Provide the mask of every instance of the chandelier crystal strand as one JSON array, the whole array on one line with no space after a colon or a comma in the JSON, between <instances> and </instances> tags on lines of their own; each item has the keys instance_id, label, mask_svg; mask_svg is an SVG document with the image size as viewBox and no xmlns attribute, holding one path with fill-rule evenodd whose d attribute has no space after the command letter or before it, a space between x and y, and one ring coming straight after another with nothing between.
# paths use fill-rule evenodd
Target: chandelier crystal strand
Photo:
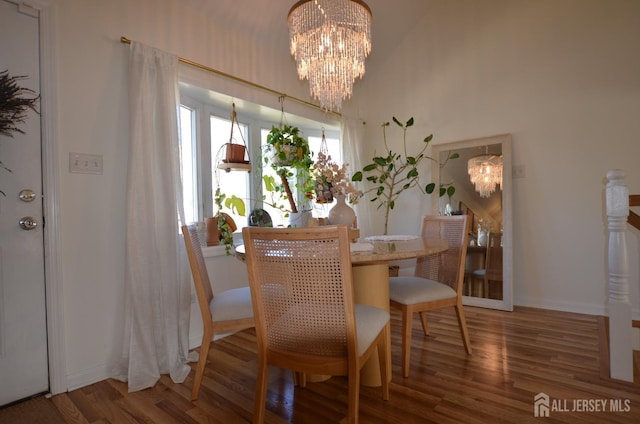
<instances>
[{"instance_id":1,"label":"chandelier crystal strand","mask_svg":"<svg viewBox=\"0 0 640 424\"><path fill-rule=\"evenodd\" d=\"M503 160L502 156L494 155L479 155L468 160L468 173L470 177L470 181L474 184L475 188L479 193L480 197L487 198L496 190L496 185L502 186L502 182Z\"/></svg>"},{"instance_id":2,"label":"chandelier crystal strand","mask_svg":"<svg viewBox=\"0 0 640 424\"><path fill-rule=\"evenodd\" d=\"M353 84L356 78L363 78L365 71L364 61L371 51L371 24L372 16L369 8L364 2L355 0L307 0L296 3L289 12L288 21L290 41L290 50L297 63L298 78L309 80L311 96L319 101L324 110L340 111L343 100L351 98Z\"/></svg>"}]
</instances>

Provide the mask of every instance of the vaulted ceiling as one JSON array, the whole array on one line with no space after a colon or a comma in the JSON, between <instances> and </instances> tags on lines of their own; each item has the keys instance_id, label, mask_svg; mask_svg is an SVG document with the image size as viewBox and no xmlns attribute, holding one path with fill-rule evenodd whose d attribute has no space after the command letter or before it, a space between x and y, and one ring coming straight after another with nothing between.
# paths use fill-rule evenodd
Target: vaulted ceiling
<instances>
[{"instance_id":1,"label":"vaulted ceiling","mask_svg":"<svg viewBox=\"0 0 640 424\"><path fill-rule=\"evenodd\" d=\"M207 13L219 24L235 28L243 28L255 38L277 50L289 51L288 39L287 16L291 7L298 0L275 0L267 1L245 0L188 0L197 8ZM373 18L372 27L372 52L365 66L375 66L376 61L382 61L398 45L408 32L428 10L430 0L365 0L372 11Z\"/></svg>"},{"instance_id":2,"label":"vaulted ceiling","mask_svg":"<svg viewBox=\"0 0 640 424\"><path fill-rule=\"evenodd\" d=\"M211 17L212 24L236 30L240 29L258 42L267 45L271 49L286 56L290 54L288 37L287 16L290 9L297 0L276 0L268 1L246 0L186 0L195 8ZM376 62L384 62L409 31L428 10L429 0L364 0L372 11L372 52L365 65L368 70L376 66ZM222 107L226 107L230 101L229 96L202 91L196 87L183 88L192 98ZM250 114L254 112L250 104L246 104L243 113ZM263 116L270 111L260 106L259 111ZM279 111L273 110L273 120L279 119ZM295 63L292 58L290 66L294 67ZM302 125L302 121L295 124Z\"/></svg>"},{"instance_id":3,"label":"vaulted ceiling","mask_svg":"<svg viewBox=\"0 0 640 424\"><path fill-rule=\"evenodd\" d=\"M297 0L274 0L268 1L246 0L188 0L194 7L209 15L216 24L235 29L244 28L246 33L274 50L289 54L289 46L287 22L287 16L290 9ZM375 68L377 63L383 63L386 59L425 14L429 13L431 0L364 0L372 11L372 52L366 63L367 69ZM467 191L474 192L466 174L466 162L468 157L458 160L459 164L454 171L452 166L451 172L457 172L454 180L464 182ZM487 211L499 207L499 196L493 196L488 199L477 199ZM228 105L229 99L222 95L219 105ZM279 111L274 111L274 120L278 119ZM260 113L265 115L266 108L260 107ZM199 96L195 91L190 93L195 99ZM490 203L498 201L498 205L493 207ZM207 94L210 103L212 99L211 95ZM466 189L458 184L460 190ZM295 66L292 60L291 66Z\"/></svg>"}]
</instances>

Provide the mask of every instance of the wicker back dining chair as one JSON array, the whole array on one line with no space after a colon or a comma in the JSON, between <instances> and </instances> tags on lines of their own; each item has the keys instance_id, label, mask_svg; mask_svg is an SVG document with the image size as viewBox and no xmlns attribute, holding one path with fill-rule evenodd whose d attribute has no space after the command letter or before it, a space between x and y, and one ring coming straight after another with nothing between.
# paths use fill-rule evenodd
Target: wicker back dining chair
<instances>
[{"instance_id":1,"label":"wicker back dining chair","mask_svg":"<svg viewBox=\"0 0 640 424\"><path fill-rule=\"evenodd\" d=\"M192 389L191 399L195 401L198 397L211 342L215 334L244 330L255 326L249 286L227 290L214 295L203 255L200 241L195 224L181 226L199 307L201 313L203 325L203 333L201 346Z\"/></svg>"},{"instance_id":2,"label":"wicker back dining chair","mask_svg":"<svg viewBox=\"0 0 640 424\"><path fill-rule=\"evenodd\" d=\"M424 334L428 336L428 327L426 315L426 311L448 307L455 308L464 346L468 355L472 353L462 302L465 260L469 227L466 214L456 216L423 216L421 232L422 237L447 240L448 249L438 254L417 258L414 276L390 277L390 301L391 307L401 310L402 320L402 371L404 378L409 376L413 313L418 312L420 316Z\"/></svg>"},{"instance_id":3,"label":"wicker back dining chair","mask_svg":"<svg viewBox=\"0 0 640 424\"><path fill-rule=\"evenodd\" d=\"M387 340L389 332L389 312L371 306L354 304L349 235L346 226L322 226L313 228L274 228L244 227L243 237L254 311L258 349L258 373L255 403L254 423L263 423L268 381L268 369L270 365L294 371L294 377L315 374L348 377L348 423L358 422L359 404L360 370L372 353L378 350L380 373L387 376L387 358L390 354ZM382 379L383 400L388 400L389 386L387 379ZM304 377L296 379L304 382Z\"/></svg>"}]
</instances>

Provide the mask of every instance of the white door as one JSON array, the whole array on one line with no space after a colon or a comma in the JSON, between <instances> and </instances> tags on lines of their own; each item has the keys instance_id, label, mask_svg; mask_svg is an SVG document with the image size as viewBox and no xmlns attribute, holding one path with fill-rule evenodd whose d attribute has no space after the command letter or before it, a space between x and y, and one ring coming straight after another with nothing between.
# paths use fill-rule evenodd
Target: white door
<instances>
[{"instance_id":1,"label":"white door","mask_svg":"<svg viewBox=\"0 0 640 424\"><path fill-rule=\"evenodd\" d=\"M24 123L17 125L25 134L16 133L11 137L0 134L0 161L13 172L0 168L0 188L6 195L0 194L0 406L49 390L46 323L44 271L43 209L41 155L40 116L29 110ZM37 15L23 13L16 5L5 0L0 0L0 71L8 70L9 76L25 76L17 82L19 86L40 93L39 56L39 24Z\"/></svg>"}]
</instances>

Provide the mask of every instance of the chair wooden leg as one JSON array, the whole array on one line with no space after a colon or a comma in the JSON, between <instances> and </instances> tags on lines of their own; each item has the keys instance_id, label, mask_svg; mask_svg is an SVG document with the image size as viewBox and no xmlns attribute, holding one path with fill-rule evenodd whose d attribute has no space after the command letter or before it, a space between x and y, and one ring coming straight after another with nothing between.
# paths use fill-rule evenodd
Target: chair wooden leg
<instances>
[{"instance_id":1,"label":"chair wooden leg","mask_svg":"<svg viewBox=\"0 0 640 424\"><path fill-rule=\"evenodd\" d=\"M429 335L428 324L427 319L426 312L422 311L423 312L419 312L419 314L421 321L422 326L424 335L427 336Z\"/></svg>"},{"instance_id":2,"label":"chair wooden leg","mask_svg":"<svg viewBox=\"0 0 640 424\"><path fill-rule=\"evenodd\" d=\"M383 332L383 335L377 347L381 380L382 396L385 401L389 401L389 375L390 371L388 368L388 359L390 355L390 347L388 342L390 335L390 324L387 324Z\"/></svg>"},{"instance_id":3,"label":"chair wooden leg","mask_svg":"<svg viewBox=\"0 0 640 424\"><path fill-rule=\"evenodd\" d=\"M265 358L259 357L258 360L258 371L256 385L256 390L253 423L256 424L261 424L264 422L268 380L268 365Z\"/></svg>"},{"instance_id":4,"label":"chair wooden leg","mask_svg":"<svg viewBox=\"0 0 640 424\"><path fill-rule=\"evenodd\" d=\"M463 305L459 302L455 307L459 326L464 346L467 354L472 354L472 350L471 346L464 313Z\"/></svg>"},{"instance_id":5,"label":"chair wooden leg","mask_svg":"<svg viewBox=\"0 0 640 424\"><path fill-rule=\"evenodd\" d=\"M198 397L206 363L208 356L211 340L213 336L212 332L206 328L203 331L203 337L199 354L199 358L198 362L196 366L196 370L192 388L191 399L193 401L197 400Z\"/></svg>"},{"instance_id":6,"label":"chair wooden leg","mask_svg":"<svg viewBox=\"0 0 640 424\"><path fill-rule=\"evenodd\" d=\"M410 352L412 335L412 311L411 311L403 307L402 316L403 314L402 321L402 371L403 377L409 377L410 356Z\"/></svg>"},{"instance_id":7,"label":"chair wooden leg","mask_svg":"<svg viewBox=\"0 0 640 424\"><path fill-rule=\"evenodd\" d=\"M353 364L349 363L348 388L348 410L347 423L352 424L358 424L359 406L360 371L360 364Z\"/></svg>"},{"instance_id":8,"label":"chair wooden leg","mask_svg":"<svg viewBox=\"0 0 640 424\"><path fill-rule=\"evenodd\" d=\"M306 378L306 374L301 372L293 372L293 378L294 386L298 386L305 389L307 380Z\"/></svg>"}]
</instances>

